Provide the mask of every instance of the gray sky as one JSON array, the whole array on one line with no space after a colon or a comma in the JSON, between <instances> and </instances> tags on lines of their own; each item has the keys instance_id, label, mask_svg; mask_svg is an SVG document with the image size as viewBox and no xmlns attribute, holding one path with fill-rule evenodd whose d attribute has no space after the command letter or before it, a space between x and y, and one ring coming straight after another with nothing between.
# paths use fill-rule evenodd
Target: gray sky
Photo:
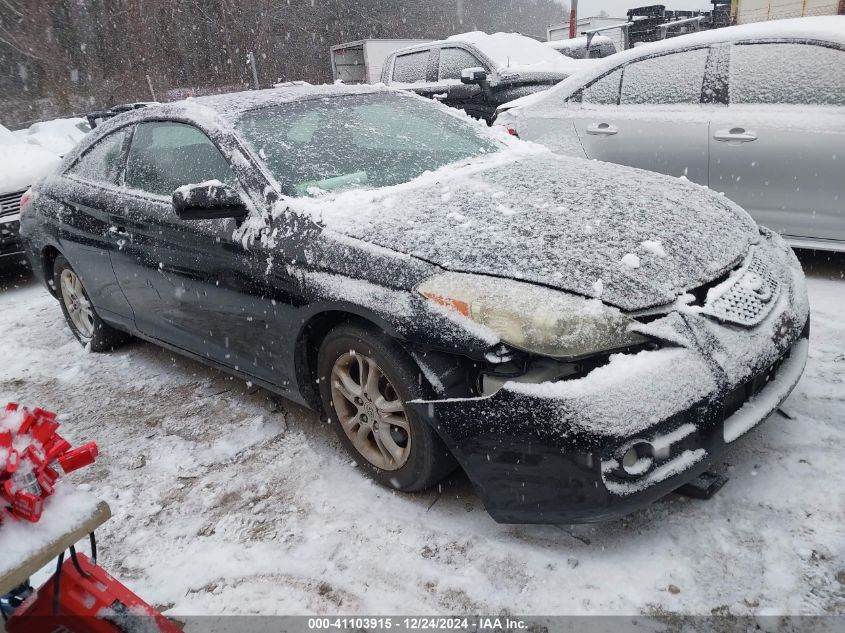
<instances>
[{"instance_id":1,"label":"gray sky","mask_svg":"<svg viewBox=\"0 0 845 633\"><path fill-rule=\"evenodd\" d=\"M668 10L703 10L712 9L712 4L706 0L583 0L578 1L578 17L585 17L596 15L603 9L612 17L626 17L627 10L631 8L659 4L664 4ZM561 4L569 4L565 0Z\"/></svg>"}]
</instances>

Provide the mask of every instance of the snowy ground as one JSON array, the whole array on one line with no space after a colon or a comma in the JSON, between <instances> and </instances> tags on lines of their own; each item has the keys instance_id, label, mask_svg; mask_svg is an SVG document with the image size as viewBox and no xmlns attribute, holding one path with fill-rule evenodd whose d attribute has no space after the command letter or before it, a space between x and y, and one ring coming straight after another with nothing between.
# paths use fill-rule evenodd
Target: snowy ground
<instances>
[{"instance_id":1,"label":"snowy ground","mask_svg":"<svg viewBox=\"0 0 845 633\"><path fill-rule=\"evenodd\" d=\"M461 613L563 614L714 613L800 614L845 613L845 278L845 257L801 255L809 273L813 320L812 344L806 374L786 405L796 420L778 416L736 444L722 465L732 479L714 499L704 502L672 496L625 519L594 526L499 526L487 515L465 478L459 475L441 491L415 496L392 493L372 484L353 467L328 429L311 413L201 365L139 341L110 355L86 354L72 337L54 300L24 272L0 271L0 403L13 399L62 413L64 434L75 444L97 439L102 453L97 464L69 477L89 487L110 503L115 517L98 531L103 565L142 596L172 615L240 613L446 614Z\"/></svg>"}]
</instances>

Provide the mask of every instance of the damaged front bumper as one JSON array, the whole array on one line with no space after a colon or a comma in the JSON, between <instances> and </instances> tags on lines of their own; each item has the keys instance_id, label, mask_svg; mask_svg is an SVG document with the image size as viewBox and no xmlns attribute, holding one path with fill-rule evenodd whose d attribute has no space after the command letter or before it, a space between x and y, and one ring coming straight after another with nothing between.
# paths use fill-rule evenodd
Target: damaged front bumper
<instances>
[{"instance_id":1,"label":"damaged front bumper","mask_svg":"<svg viewBox=\"0 0 845 633\"><path fill-rule=\"evenodd\" d=\"M696 478L718 459L728 445L771 415L789 395L803 373L808 351L810 323L803 276L793 254L784 250L781 259L781 293L763 322L751 328L722 323L708 315L674 311L646 326L676 344L664 348L619 356L581 379L531 384L510 382L491 396L413 402L410 407L437 430L472 481L488 512L496 521L506 523L570 523L600 521L626 514L663 496ZM780 251L781 240L770 235L768 248Z\"/></svg>"}]
</instances>

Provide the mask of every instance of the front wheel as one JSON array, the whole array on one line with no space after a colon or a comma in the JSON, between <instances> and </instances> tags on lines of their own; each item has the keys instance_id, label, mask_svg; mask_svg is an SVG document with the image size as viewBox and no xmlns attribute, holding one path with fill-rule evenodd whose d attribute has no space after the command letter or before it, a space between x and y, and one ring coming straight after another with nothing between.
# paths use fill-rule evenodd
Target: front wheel
<instances>
[{"instance_id":1,"label":"front wheel","mask_svg":"<svg viewBox=\"0 0 845 633\"><path fill-rule=\"evenodd\" d=\"M129 336L105 323L97 314L79 277L64 256L58 256L54 263L54 275L53 280L62 310L68 324L74 335L83 346L89 346L91 351L98 352L109 351L127 340Z\"/></svg>"},{"instance_id":2,"label":"front wheel","mask_svg":"<svg viewBox=\"0 0 845 633\"><path fill-rule=\"evenodd\" d=\"M405 404L412 400L430 397L419 369L397 343L385 335L368 328L348 324L337 327L327 335L319 351L319 384L323 407L341 442L359 465L381 484L406 492L422 491L433 486L454 469L455 463L447 448L429 425L418 417Z\"/></svg>"}]
</instances>

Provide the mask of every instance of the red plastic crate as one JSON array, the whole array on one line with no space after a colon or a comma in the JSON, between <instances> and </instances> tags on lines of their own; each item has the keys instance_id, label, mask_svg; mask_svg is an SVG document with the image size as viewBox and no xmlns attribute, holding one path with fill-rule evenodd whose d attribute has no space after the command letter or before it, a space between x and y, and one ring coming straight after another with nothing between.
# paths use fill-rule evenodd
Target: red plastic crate
<instances>
[{"instance_id":1,"label":"red plastic crate","mask_svg":"<svg viewBox=\"0 0 845 633\"><path fill-rule=\"evenodd\" d=\"M112 633L132 631L159 631L163 633L181 633L181 629L150 606L100 567L96 566L83 554L76 554L81 569L91 575L86 577L78 572L70 558L63 564L60 580L58 610L54 614L54 577L52 577L22 603L5 625L9 633Z\"/></svg>"}]
</instances>

